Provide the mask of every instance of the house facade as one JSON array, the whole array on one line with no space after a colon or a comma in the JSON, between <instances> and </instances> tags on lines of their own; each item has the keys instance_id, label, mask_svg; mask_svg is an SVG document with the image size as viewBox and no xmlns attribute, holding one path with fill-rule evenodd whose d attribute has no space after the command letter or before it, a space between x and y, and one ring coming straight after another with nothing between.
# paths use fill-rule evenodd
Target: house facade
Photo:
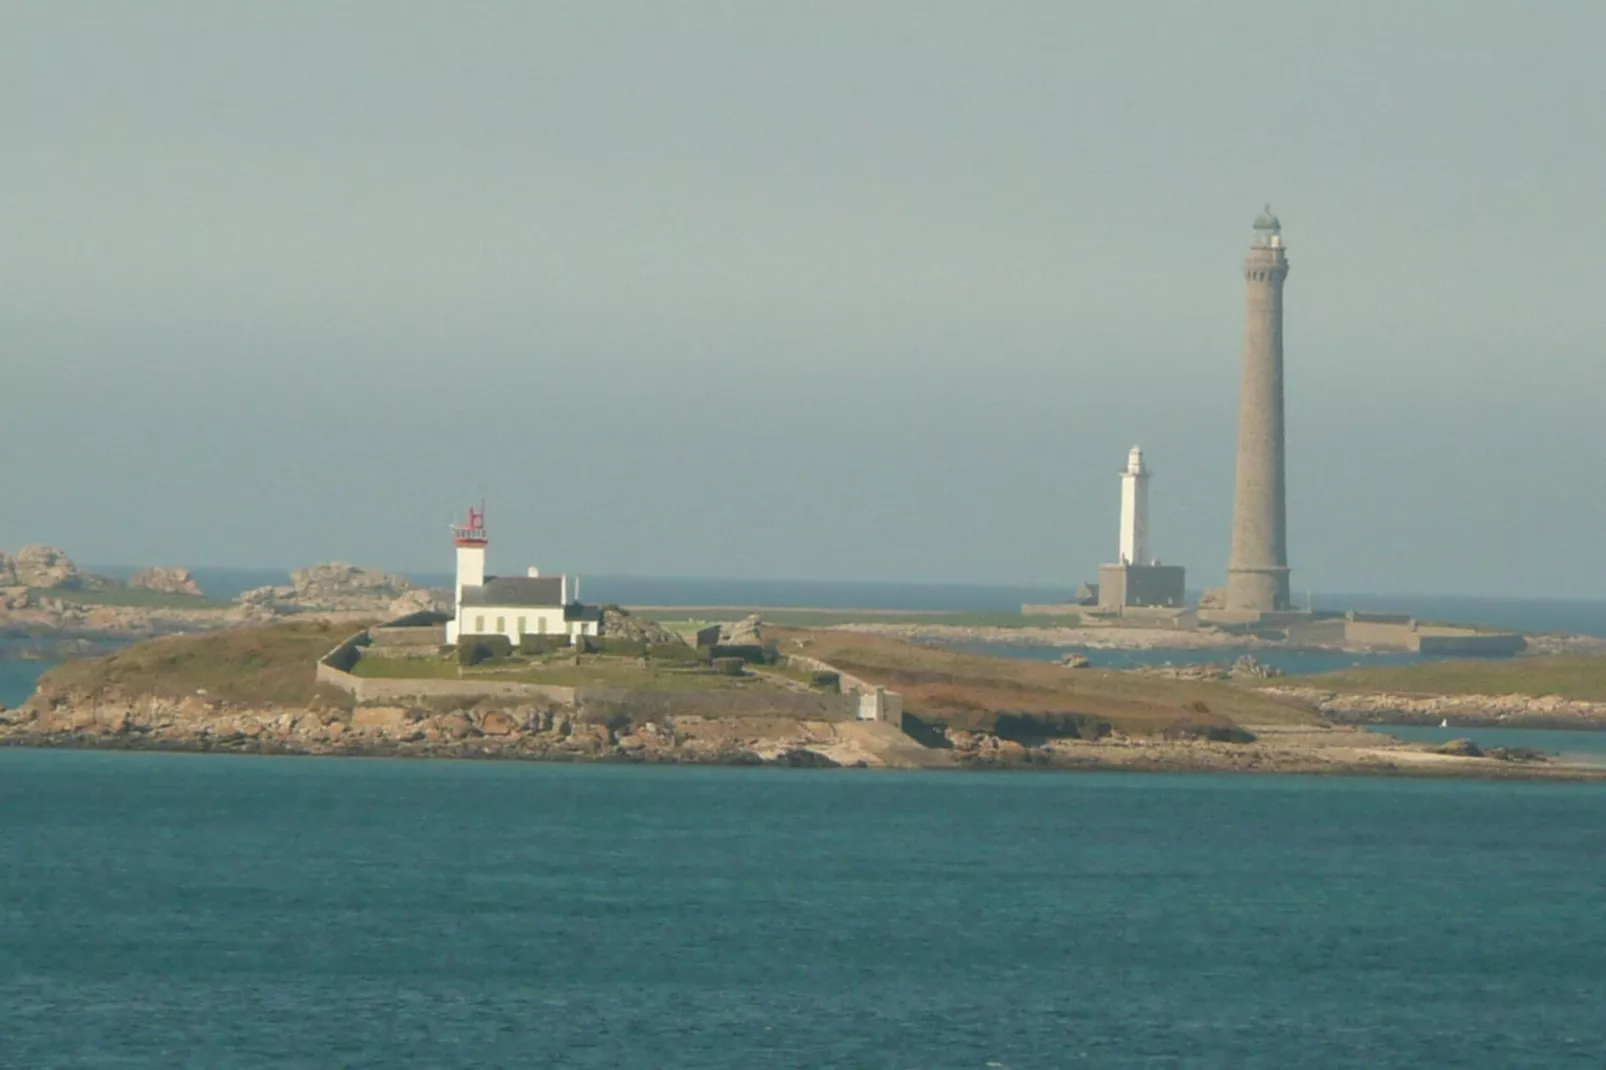
<instances>
[{"instance_id":1,"label":"house facade","mask_svg":"<svg viewBox=\"0 0 1606 1070\"><path fill-rule=\"evenodd\" d=\"M601 608L582 604L578 598L578 582L572 585L567 575L544 576L532 567L525 576L503 577L485 575L485 558L488 542L483 511L470 510L467 524L452 526L457 555L454 619L446 625L447 642L456 643L460 637L505 635L515 646L527 635L595 636L599 634L602 617Z\"/></svg>"}]
</instances>

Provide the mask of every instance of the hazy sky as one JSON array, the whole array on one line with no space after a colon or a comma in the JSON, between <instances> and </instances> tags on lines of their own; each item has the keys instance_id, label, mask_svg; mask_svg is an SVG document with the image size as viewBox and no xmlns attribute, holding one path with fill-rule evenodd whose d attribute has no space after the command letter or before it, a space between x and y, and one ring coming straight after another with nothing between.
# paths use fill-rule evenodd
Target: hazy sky
<instances>
[{"instance_id":1,"label":"hazy sky","mask_svg":"<svg viewBox=\"0 0 1606 1070\"><path fill-rule=\"evenodd\" d=\"M1606 302L1602 298L1606 171L1606 6L1595 1L1352 3L791 2L357 3L0 2L0 351L4 359L0 547L52 541L87 562L294 565L337 557L410 570L450 568L446 521L484 489L491 503L492 565L636 574L1076 583L1116 554L1119 467L1137 442L1153 465L1154 549L1198 586L1221 583L1227 558L1248 225L1268 200L1282 218L1292 268L1286 291L1291 553L1295 589L1606 596Z\"/></svg>"}]
</instances>

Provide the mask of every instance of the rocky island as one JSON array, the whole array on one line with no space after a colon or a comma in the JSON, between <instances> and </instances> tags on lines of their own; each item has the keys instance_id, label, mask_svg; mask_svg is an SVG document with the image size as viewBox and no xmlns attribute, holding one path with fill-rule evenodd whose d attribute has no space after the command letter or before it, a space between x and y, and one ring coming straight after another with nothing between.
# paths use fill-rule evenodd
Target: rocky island
<instances>
[{"instance_id":1,"label":"rocky island","mask_svg":"<svg viewBox=\"0 0 1606 1070\"><path fill-rule=\"evenodd\" d=\"M288 584L254 589L228 601L207 597L190 569L175 566L147 567L122 580L83 570L60 548L37 545L24 547L12 555L0 549L0 640L0 658L59 658L81 656L146 638L214 630L294 617L335 620L380 619L443 606L448 594L419 587L405 578L373 569L336 562L290 572Z\"/></svg>"},{"instance_id":2,"label":"rocky island","mask_svg":"<svg viewBox=\"0 0 1606 1070\"><path fill-rule=\"evenodd\" d=\"M1296 772L1565 779L1606 777L1606 771L1548 761L1532 753L1414 744L1337 723L1306 696L1270 686L1278 681L1168 678L963 653L850 631L745 625L738 658L686 643L652 623L613 607L604 637L573 648L487 651L443 646L427 613L387 625L309 617L150 640L106 656L69 662L49 671L24 707L0 713L0 744L260 753L919 768ZM900 711L896 719L862 719L865 702L895 694ZM731 625L714 642L738 637Z\"/></svg>"}]
</instances>

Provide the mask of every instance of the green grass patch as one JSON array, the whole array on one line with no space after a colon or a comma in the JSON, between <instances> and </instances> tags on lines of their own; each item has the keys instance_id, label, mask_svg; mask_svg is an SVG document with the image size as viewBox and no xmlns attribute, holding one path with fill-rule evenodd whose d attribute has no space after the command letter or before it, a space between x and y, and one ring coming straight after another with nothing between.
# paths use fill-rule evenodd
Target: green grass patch
<instances>
[{"instance_id":1,"label":"green grass patch","mask_svg":"<svg viewBox=\"0 0 1606 1070\"><path fill-rule=\"evenodd\" d=\"M383 657L365 653L351 670L355 676L382 679L454 679L543 684L553 686L688 691L744 689L775 690L781 685L757 676L732 678L701 668L673 667L661 661L642 666L638 659L603 656L583 656L579 665L572 664L569 658L556 658L548 662L517 657L487 660L460 672L456 661L421 658Z\"/></svg>"},{"instance_id":2,"label":"green grass patch","mask_svg":"<svg viewBox=\"0 0 1606 1070\"><path fill-rule=\"evenodd\" d=\"M917 625L988 628L1075 627L1083 623L1080 614L1024 615L1018 612L977 612L963 611L913 612L890 610L837 610L802 608L696 608L680 618L673 607L642 607L631 612L655 617L663 626L684 636L710 624L733 622L757 612L764 623L784 627L823 628L854 624Z\"/></svg>"},{"instance_id":3,"label":"green grass patch","mask_svg":"<svg viewBox=\"0 0 1606 1070\"><path fill-rule=\"evenodd\" d=\"M376 657L364 652L350 672L357 677L388 679L457 679L459 667L455 659L449 660L434 658Z\"/></svg>"},{"instance_id":4,"label":"green grass patch","mask_svg":"<svg viewBox=\"0 0 1606 1070\"><path fill-rule=\"evenodd\" d=\"M93 606L213 610L223 610L232 607L231 602L192 595L148 590L129 587L112 587L97 589L29 588L32 599L53 599L66 604Z\"/></svg>"},{"instance_id":5,"label":"green grass patch","mask_svg":"<svg viewBox=\"0 0 1606 1070\"><path fill-rule=\"evenodd\" d=\"M681 691L738 690L775 690L778 685L755 676L735 678L706 671L644 668L629 665L583 664L579 666L559 666L510 674L499 674L492 678L558 686L584 688L613 688L635 690Z\"/></svg>"},{"instance_id":6,"label":"green grass patch","mask_svg":"<svg viewBox=\"0 0 1606 1070\"><path fill-rule=\"evenodd\" d=\"M1300 682L1337 691L1364 692L1385 692L1416 695L1468 694L1551 696L1582 701L1606 702L1606 657L1581 655L1559 655L1491 660L1453 660L1415 665L1355 669L1308 677Z\"/></svg>"}]
</instances>

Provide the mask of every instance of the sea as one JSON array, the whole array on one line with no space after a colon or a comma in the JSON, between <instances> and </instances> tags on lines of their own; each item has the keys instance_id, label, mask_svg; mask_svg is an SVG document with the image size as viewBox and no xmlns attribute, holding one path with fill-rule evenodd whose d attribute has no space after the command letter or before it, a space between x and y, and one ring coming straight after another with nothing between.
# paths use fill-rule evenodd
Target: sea
<instances>
[{"instance_id":1,"label":"sea","mask_svg":"<svg viewBox=\"0 0 1606 1070\"><path fill-rule=\"evenodd\" d=\"M1053 584L1021 585L741 579L588 575L582 577L582 594L587 602L631 605L793 607L836 609L898 609L916 611L1010 612L1024 604L1062 602L1071 597L1075 585ZM1480 624L1494 627L1606 637L1606 601L1502 598L1450 595L1387 595L1344 593L1309 594L1308 603L1317 610L1356 610L1408 613L1426 621ZM205 593L229 600L251 588L289 582L286 570L200 567L193 572ZM408 572L406 577L427 587L450 588L454 582L451 573ZM126 578L135 569L125 566L100 566L93 571Z\"/></svg>"},{"instance_id":2,"label":"sea","mask_svg":"<svg viewBox=\"0 0 1606 1070\"><path fill-rule=\"evenodd\" d=\"M565 1067L616 1070L798 1068L1321 1067L1599 1068L1606 989L1606 786L1299 777L799 771L0 750L0 1066L233 1070Z\"/></svg>"},{"instance_id":3,"label":"sea","mask_svg":"<svg viewBox=\"0 0 1606 1070\"><path fill-rule=\"evenodd\" d=\"M1229 775L871 772L187 755L0 749L0 1067L279 1070L557 1066L627 1070L751 1068L1362 1067L1600 1067L1606 987L1606 785ZM998 610L1028 598L924 593L896 603L887 585L735 587L635 586L623 579L586 597L626 602ZM1425 740L1460 735L1606 763L1606 734L1390 728ZM1498 604L1511 614L1488 623L1584 631L1590 612ZM0 705L22 702L45 663L0 661Z\"/></svg>"}]
</instances>

